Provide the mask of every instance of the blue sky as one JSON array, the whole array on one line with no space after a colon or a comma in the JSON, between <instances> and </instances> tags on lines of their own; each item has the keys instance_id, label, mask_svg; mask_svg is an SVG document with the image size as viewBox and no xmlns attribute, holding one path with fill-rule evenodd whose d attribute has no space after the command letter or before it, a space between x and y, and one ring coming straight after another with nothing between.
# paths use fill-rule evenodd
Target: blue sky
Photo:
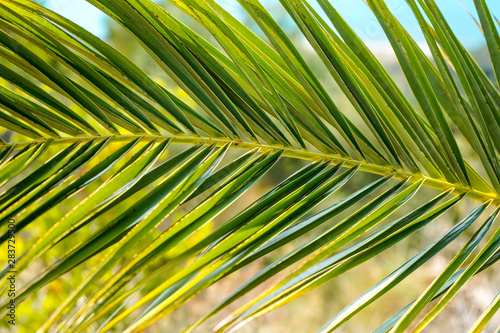
<instances>
[{"instance_id":1,"label":"blue sky","mask_svg":"<svg viewBox=\"0 0 500 333\"><path fill-rule=\"evenodd\" d=\"M481 46L484 41L480 32L470 15L462 6L464 6L474 13L473 0L436 0L441 9L448 20L452 28L467 48L473 49ZM105 37L106 33L105 20L105 15L84 0L47 0L46 4L51 9L72 20L100 37ZM377 42L386 40L384 35L376 20L362 0L331 0L332 3L363 39ZM404 0L385 0L389 7L413 36L420 42L425 41L419 31L417 24ZM487 4L496 16L500 18L500 0L487 0ZM218 0L230 12L237 13L236 0ZM262 0L263 4L277 2L277 0Z\"/></svg>"}]
</instances>

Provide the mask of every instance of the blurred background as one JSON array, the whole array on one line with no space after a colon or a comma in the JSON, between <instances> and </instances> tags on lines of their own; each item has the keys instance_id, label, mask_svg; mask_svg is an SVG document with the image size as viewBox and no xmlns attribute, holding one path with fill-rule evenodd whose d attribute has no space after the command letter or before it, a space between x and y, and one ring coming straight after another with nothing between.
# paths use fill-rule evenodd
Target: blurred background
<instances>
[{"instance_id":1,"label":"blurred background","mask_svg":"<svg viewBox=\"0 0 500 333\"><path fill-rule=\"evenodd\" d=\"M411 237L381 255L295 301L250 323L238 332L314 332L331 319L334 315L358 296L426 246L475 207L476 202L466 201ZM184 92L160 69L154 61L125 30L84 0L44 0L39 2L82 26L114 46L155 79L190 105L196 107ZM446 265L471 234L472 229L469 234L461 237L396 288L348 322L339 332L370 332L418 296ZM177 332L204 314L242 283L267 265L319 233L323 229L314 231L303 239L299 239L226 279L199 295L171 316L151 326L146 332ZM444 312L428 328L427 332L440 332L446 329L452 332L464 332L474 322L500 289L499 268L493 267L473 279ZM411 94L392 49L377 21L362 0L331 0L333 4L361 37L411 100ZM19 332L34 332L96 261L92 259L54 282L19 306ZM491 64L481 31L476 23L473 0L436 0L458 37L489 76L493 78ZM321 62L277 0L261 0L302 53L342 111L348 114L356 112L324 68ZM20 251L24 251L56 221L80 200L94 190L98 184L93 184L41 217L38 223L17 235L22 239ZM269 173L234 204L247 206L279 182L302 166L306 162L283 158ZM427 53L428 48L415 20L404 0L387 0L390 9ZM343 189L314 210L311 214L325 208L377 176L357 174ZM214 41L207 32L169 2L157 0L157 3L208 40ZM257 26L244 12L235 0L218 0L224 8L264 38ZM193 242L234 215L237 211L226 211L215 219L207 228L200 229L193 238ZM111 211L89 226L89 230L80 230L82 237L86 237L100 225L112 218L115 211ZM9 142L27 141L22 137L0 128L0 137ZM414 200L390 218L390 222L421 203ZM233 307L200 328L197 332L208 332L217 320L228 314ZM59 257L72 244L63 244L44 258ZM500 0L489 0L488 4L495 15L500 16ZM170 157L186 147L177 144L168 151ZM243 153L239 151L230 151L223 164ZM42 259L38 264L40 270L50 264L52 260ZM429 194L419 197L428 198L439 193L430 189L421 189ZM498 315L489 326L489 331L498 326L500 319ZM345 217L347 213L328 223L332 225ZM189 207L181 208L176 214L188 212ZM121 166L117 165L107 173L111 174ZM150 234L151 240L157 235L156 231ZM464 156L471 159L472 151ZM273 281L280 280L278 275ZM168 260L169 252L164 259Z\"/></svg>"}]
</instances>

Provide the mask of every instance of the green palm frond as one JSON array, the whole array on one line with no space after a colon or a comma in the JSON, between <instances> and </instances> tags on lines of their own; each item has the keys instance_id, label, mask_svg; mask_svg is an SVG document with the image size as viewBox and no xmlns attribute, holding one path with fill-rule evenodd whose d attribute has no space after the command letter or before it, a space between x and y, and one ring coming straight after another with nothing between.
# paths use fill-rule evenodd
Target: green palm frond
<instances>
[{"instance_id":1,"label":"green palm frond","mask_svg":"<svg viewBox=\"0 0 500 333\"><path fill-rule=\"evenodd\" d=\"M500 227L497 220L500 202L500 40L498 22L484 0L474 1L495 77L488 77L452 31L434 0L407 0L432 53L428 56L394 16L384 1L366 0L389 41L408 85L406 90L393 78L328 0L317 0L319 7L305 0L279 0L311 47L327 78L320 77L284 30L258 0L237 0L260 30L257 35L213 0L169 0L212 36L207 40L151 0L88 0L122 27L173 82L166 84L147 73L117 49L57 13L29 0L4 0L0 2L0 125L7 135L0 143L0 203L1 243L9 242L8 222L14 220L19 235L36 235L30 243L18 245L15 264L1 271L3 296L7 294L9 272L14 266L19 284L14 300L19 306L46 291L81 266L84 272L43 318L37 319L39 332L139 332L180 308L198 294L255 262L266 262L265 268L242 281L206 313L174 331L192 331L211 319L215 332L231 331L331 281L414 236L459 205L457 221L435 239L422 238L419 250L361 295L353 295L352 302L330 316L320 332L331 332L404 281L452 243L457 244L448 264L413 301L376 329L377 333L424 329L474 276L496 263L500 256ZM481 333L500 306L500 297L492 295L492 302L469 330ZM289 174L275 174L277 164L290 164ZM256 184L263 184L267 191L258 193ZM4 315L10 300L2 298Z\"/></svg>"}]
</instances>

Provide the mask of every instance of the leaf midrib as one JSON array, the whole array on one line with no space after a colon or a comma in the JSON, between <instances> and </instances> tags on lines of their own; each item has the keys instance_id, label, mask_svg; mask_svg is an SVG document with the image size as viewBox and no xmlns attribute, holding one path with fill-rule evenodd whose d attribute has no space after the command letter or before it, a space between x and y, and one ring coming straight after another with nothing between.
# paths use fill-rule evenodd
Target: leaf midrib
<instances>
[{"instance_id":1,"label":"leaf midrib","mask_svg":"<svg viewBox=\"0 0 500 333\"><path fill-rule=\"evenodd\" d=\"M403 179L408 178L409 183L414 183L424 179L424 186L442 191L448 191L452 189L451 193L458 195L466 193L466 196L471 199L482 202L491 201L491 205L496 206L500 206L500 196L494 193L487 193L468 187L448 182L444 180L428 177L422 174L412 173L401 170L397 170L390 166L383 166L363 161L341 157L337 155L311 152L277 145L270 145L239 141L223 138L209 138L203 137L181 136L143 135L103 135L101 136L90 136L68 137L56 139L42 139L25 142L1 144L0 145L5 147L14 146L19 149L34 143L42 143L49 140L54 144L72 143L79 140L85 141L89 140L110 138L111 141L128 141L139 138L143 140L161 139L159 140L172 139L171 143L186 144L199 144L210 145L214 144L221 146L231 143L231 149L251 150L257 148L262 152L273 150L283 150L283 156L287 157L313 161L322 160L330 160L332 164L343 163L343 167L351 167L358 166L360 171L385 176L391 174L394 179Z\"/></svg>"}]
</instances>

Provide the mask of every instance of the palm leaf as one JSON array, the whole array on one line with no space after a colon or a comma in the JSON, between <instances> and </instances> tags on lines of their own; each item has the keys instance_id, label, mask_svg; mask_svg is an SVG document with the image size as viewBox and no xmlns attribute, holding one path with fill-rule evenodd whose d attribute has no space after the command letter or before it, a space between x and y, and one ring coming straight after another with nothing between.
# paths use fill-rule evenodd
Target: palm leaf
<instances>
[{"instance_id":1,"label":"palm leaf","mask_svg":"<svg viewBox=\"0 0 500 333\"><path fill-rule=\"evenodd\" d=\"M237 1L259 28L260 36L237 20L214 0L170 0L213 37L210 42L150 0L88 0L123 28L173 81L166 87L109 44L51 10L29 0L5 0L0 3L0 124L12 141L0 141L0 224L14 223L24 241L26 231L39 234L1 273L3 293L8 287L6 276L15 269L22 282L14 298L21 306L80 269L85 273L50 313L37 321L39 332L119 331L135 333L172 314L201 292L215 287L261 259L271 260L264 268L229 292L220 303L182 328L190 332L217 315L214 331L231 331L333 280L391 248L438 223L458 205L460 220L435 239L423 239L427 245L337 313L319 331L331 332L403 282L412 279L411 274L455 243L449 263L415 299L377 328L375 332L401 332L411 327L420 332L441 312L468 281L500 259L500 230L497 221L500 185L500 90L500 40L493 15L484 0L474 1L497 82L489 78L457 38L433 0L407 0L433 55L429 59L383 1L366 1L389 40L410 89L406 94L329 1L317 0L322 11L305 0L279 1L321 62L327 78L320 78L272 14L257 0ZM279 164L302 160L308 161L258 196L250 199L260 184L268 184ZM498 294L469 330L476 333L484 329L500 306ZM0 242L9 242L12 235L4 230ZM173 86L180 88L186 97L180 97ZM10 300L2 301L4 312Z\"/></svg>"}]
</instances>

